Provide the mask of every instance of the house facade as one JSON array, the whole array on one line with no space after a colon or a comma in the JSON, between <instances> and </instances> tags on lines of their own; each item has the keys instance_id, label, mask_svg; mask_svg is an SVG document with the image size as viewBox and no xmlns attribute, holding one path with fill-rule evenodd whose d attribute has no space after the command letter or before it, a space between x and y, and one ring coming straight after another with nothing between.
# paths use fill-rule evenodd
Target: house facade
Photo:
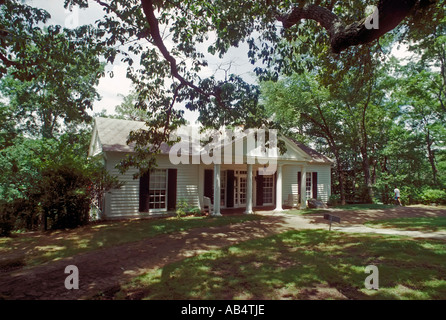
<instances>
[{"instance_id":1,"label":"house facade","mask_svg":"<svg viewBox=\"0 0 446 320\"><path fill-rule=\"evenodd\" d=\"M102 218L126 218L162 214L175 211L178 201L187 201L190 205L203 209L208 198L212 204L211 214L221 215L222 210L241 208L247 213L252 213L254 209L271 208L280 211L289 206L296 206L296 200L300 208L306 208L308 199L313 198L327 202L331 193L331 169L333 162L329 159L303 144L284 137L277 138L284 142L286 149L285 153L263 154L263 158L250 157L246 147L248 143L246 138L239 141L231 140L226 146L233 150L237 143L242 146L242 154L235 153L226 158L221 148L222 161L215 163L205 160L204 149L198 151L199 156L192 160L192 156L183 155L183 159L192 161L178 161L178 153L165 145L157 158L157 168L137 179L132 178L138 169L130 169L124 174L120 174L116 167L122 159L133 152L133 145L127 145L127 139L131 131L145 128L143 122L104 118L95 118L95 124L89 151L90 156L102 155L107 172L118 177L124 184L120 189L112 190L106 194L102 206ZM266 162L271 169L265 171Z\"/></svg>"}]
</instances>

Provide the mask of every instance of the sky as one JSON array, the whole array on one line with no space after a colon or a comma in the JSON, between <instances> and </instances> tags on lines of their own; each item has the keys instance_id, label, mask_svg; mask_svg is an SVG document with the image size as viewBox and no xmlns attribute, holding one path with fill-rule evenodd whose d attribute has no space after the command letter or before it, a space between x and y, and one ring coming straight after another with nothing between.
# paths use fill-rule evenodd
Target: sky
<instances>
[{"instance_id":1,"label":"sky","mask_svg":"<svg viewBox=\"0 0 446 320\"><path fill-rule=\"evenodd\" d=\"M97 89L102 99L95 102L91 114L98 113L105 109L108 114L113 114L116 106L120 104L123 100L122 96L128 95L132 89L132 85L130 80L126 78L126 74L127 64L117 59L114 64L106 66L106 71L113 71L113 79L108 74L100 80ZM67 28L71 28L87 24L94 24L95 21L102 18L104 14L101 6L94 1L89 1L89 8L83 9L75 7L71 12L63 7L64 0L25 0L31 6L42 8L49 12L51 17L49 24L53 24L60 25ZM225 75L225 70L231 64L230 72L240 75L247 82L254 83L256 79L253 73L254 68L249 61L246 53L248 49L246 44L241 44L239 48L231 48L227 54L221 59L208 54L206 50L200 50L204 53L209 65L201 71L200 76L204 77L214 75L219 79L223 79ZM180 107L185 113L185 117L191 124L195 123L198 116L197 112L192 112ZM400 58L408 55L403 46L402 48L393 50L391 53Z\"/></svg>"}]
</instances>

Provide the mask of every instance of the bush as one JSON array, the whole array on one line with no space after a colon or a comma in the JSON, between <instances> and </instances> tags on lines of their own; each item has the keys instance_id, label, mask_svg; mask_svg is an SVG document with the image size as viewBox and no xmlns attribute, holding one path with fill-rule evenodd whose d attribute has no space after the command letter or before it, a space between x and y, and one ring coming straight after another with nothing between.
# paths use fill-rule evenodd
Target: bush
<instances>
[{"instance_id":1,"label":"bush","mask_svg":"<svg viewBox=\"0 0 446 320\"><path fill-rule=\"evenodd\" d=\"M340 195L335 194L331 194L329 198L328 203L329 206L336 206L340 204Z\"/></svg>"},{"instance_id":2,"label":"bush","mask_svg":"<svg viewBox=\"0 0 446 320\"><path fill-rule=\"evenodd\" d=\"M14 225L14 221L13 217L8 209L7 204L8 203L1 203L0 206L0 237L5 237L10 236L12 229L13 231Z\"/></svg>"},{"instance_id":3,"label":"bush","mask_svg":"<svg viewBox=\"0 0 446 320\"><path fill-rule=\"evenodd\" d=\"M446 191L438 189L427 189L422 193L421 197L423 204L430 204L434 203L439 204L446 204Z\"/></svg>"},{"instance_id":4,"label":"bush","mask_svg":"<svg viewBox=\"0 0 446 320\"><path fill-rule=\"evenodd\" d=\"M187 212L189 205L186 200L182 199L177 202L176 210L176 214L177 218L180 218L187 215Z\"/></svg>"},{"instance_id":5,"label":"bush","mask_svg":"<svg viewBox=\"0 0 446 320\"><path fill-rule=\"evenodd\" d=\"M91 199L90 193L88 191L90 180L82 171L74 166L64 165L56 167L48 168L43 171L39 189L42 212L48 220L49 229L57 229L74 228L88 223Z\"/></svg>"},{"instance_id":6,"label":"bush","mask_svg":"<svg viewBox=\"0 0 446 320\"><path fill-rule=\"evenodd\" d=\"M10 202L4 201L0 202L0 234L3 236L8 236L12 230L22 229L27 230L35 230L38 228L40 220L40 215L39 206L33 200L27 199L22 199L20 198Z\"/></svg>"},{"instance_id":7,"label":"bush","mask_svg":"<svg viewBox=\"0 0 446 320\"><path fill-rule=\"evenodd\" d=\"M184 216L189 215L201 216L202 214L201 210L200 208L191 206L186 200L182 199L177 202L177 207L176 212L177 218L180 218Z\"/></svg>"},{"instance_id":8,"label":"bush","mask_svg":"<svg viewBox=\"0 0 446 320\"><path fill-rule=\"evenodd\" d=\"M32 199L16 199L10 204L11 212L15 219L15 229L37 230L39 226L41 218L41 211L38 203Z\"/></svg>"}]
</instances>

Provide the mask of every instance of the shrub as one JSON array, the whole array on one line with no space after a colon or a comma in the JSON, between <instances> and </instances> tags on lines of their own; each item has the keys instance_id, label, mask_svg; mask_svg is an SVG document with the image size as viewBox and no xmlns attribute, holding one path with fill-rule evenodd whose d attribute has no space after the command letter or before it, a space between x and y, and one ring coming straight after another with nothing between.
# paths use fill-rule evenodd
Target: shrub
<instances>
[{"instance_id":1,"label":"shrub","mask_svg":"<svg viewBox=\"0 0 446 320\"><path fill-rule=\"evenodd\" d=\"M201 210L200 208L191 206L186 200L182 199L180 199L177 203L177 207L176 212L177 218L180 218L184 216L189 215L201 216L202 214Z\"/></svg>"},{"instance_id":2,"label":"shrub","mask_svg":"<svg viewBox=\"0 0 446 320\"><path fill-rule=\"evenodd\" d=\"M7 207L7 203L3 203L1 204L0 205L0 237L5 237L10 236L12 229L13 231L14 225L14 221L13 217L9 211Z\"/></svg>"},{"instance_id":3,"label":"shrub","mask_svg":"<svg viewBox=\"0 0 446 320\"><path fill-rule=\"evenodd\" d=\"M430 204L434 203L439 204L446 204L446 191L438 189L427 189L422 193L421 198L423 203L426 204Z\"/></svg>"},{"instance_id":4,"label":"shrub","mask_svg":"<svg viewBox=\"0 0 446 320\"><path fill-rule=\"evenodd\" d=\"M329 198L328 203L329 206L336 206L340 204L340 195L335 194L331 194Z\"/></svg>"},{"instance_id":5,"label":"shrub","mask_svg":"<svg viewBox=\"0 0 446 320\"><path fill-rule=\"evenodd\" d=\"M189 213L194 215L195 216L199 216L203 215L202 210L200 208L196 207L193 207L189 209Z\"/></svg>"},{"instance_id":6,"label":"shrub","mask_svg":"<svg viewBox=\"0 0 446 320\"><path fill-rule=\"evenodd\" d=\"M42 212L48 220L50 229L55 229L74 228L89 223L89 214L91 199L90 193L88 191L90 180L82 171L74 166L65 165L45 169L42 174L42 179L39 186L40 200Z\"/></svg>"},{"instance_id":7,"label":"shrub","mask_svg":"<svg viewBox=\"0 0 446 320\"><path fill-rule=\"evenodd\" d=\"M27 230L35 230L38 228L40 219L40 213L38 205L33 200L29 199L24 199L20 198L10 202L4 201L0 202L0 236L9 236L12 230L22 229Z\"/></svg>"},{"instance_id":8,"label":"shrub","mask_svg":"<svg viewBox=\"0 0 446 320\"><path fill-rule=\"evenodd\" d=\"M186 200L182 199L180 199L177 203L176 210L176 214L177 218L180 218L187 215L187 212L189 205Z\"/></svg>"}]
</instances>

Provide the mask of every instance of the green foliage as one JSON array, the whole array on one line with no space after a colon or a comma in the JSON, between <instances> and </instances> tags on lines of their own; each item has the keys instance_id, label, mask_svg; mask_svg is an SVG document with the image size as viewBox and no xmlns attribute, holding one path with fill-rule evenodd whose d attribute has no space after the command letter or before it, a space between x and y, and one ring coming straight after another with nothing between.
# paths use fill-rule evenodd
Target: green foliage
<instances>
[{"instance_id":1,"label":"green foliage","mask_svg":"<svg viewBox=\"0 0 446 320\"><path fill-rule=\"evenodd\" d=\"M279 22L297 5L292 1L194 1L149 1L118 0L111 3L99 2L105 13L104 18L96 22L96 34L105 46L105 59L112 63L119 57L128 64L127 75L133 82L138 93L136 107L156 118L147 122L149 130L131 136L129 141L137 143L137 155L120 164L123 172L131 166L138 166L142 172L155 163L144 159L153 155L153 150L144 147L149 143L156 149L163 142L167 142L170 131L183 122L183 113L175 111L174 104L184 104L188 110L199 111L201 120L205 127L218 127L224 124L243 124L247 127L254 127L265 124L272 128L259 103L257 86L249 84L241 75L232 74L221 80L212 77L204 77L199 73L209 66L205 55L210 54L222 58L233 48L246 42L248 58L254 66L253 70L260 79L279 79L280 75L311 69L325 75L322 79L324 85L336 83L351 70L368 75L368 52L376 53L388 51L388 46L394 39L394 34L381 38L378 46L374 43L351 48L340 54L333 54L326 30L310 18L304 20L290 28L284 28ZM311 3L332 11L347 24L360 20L364 17L367 4L363 1L325 1L302 1L301 6ZM418 21L416 25L410 16L409 22L405 21L400 28L423 27L423 31L431 30ZM88 0L65 0L65 8L71 5L88 6ZM164 42L163 28L170 34L169 47ZM318 62L313 61L307 57L318 57ZM436 7L430 11L438 12L440 8ZM421 14L426 8L417 8ZM128 44L125 49L120 49L123 44ZM431 19L423 22L431 25ZM139 58L140 66L134 64ZM395 35L401 30L396 28Z\"/></svg>"},{"instance_id":2,"label":"green foliage","mask_svg":"<svg viewBox=\"0 0 446 320\"><path fill-rule=\"evenodd\" d=\"M190 215L198 216L202 215L201 209L197 207L193 206L191 206L185 199L181 199L177 201L176 214L177 218L181 218Z\"/></svg>"},{"instance_id":3,"label":"green foliage","mask_svg":"<svg viewBox=\"0 0 446 320\"><path fill-rule=\"evenodd\" d=\"M106 172L100 159L94 159L86 160L90 134L78 132L76 134L66 133L57 140L53 139L46 139L38 140L22 138L17 139L11 146L0 151L0 193L3 200L2 212L6 212L13 220L14 229L36 230L41 226L45 215L48 219L49 228L65 228L85 224L89 218L90 204L101 209L104 194L111 189L119 188L122 184L117 179Z\"/></svg>"},{"instance_id":4,"label":"green foliage","mask_svg":"<svg viewBox=\"0 0 446 320\"><path fill-rule=\"evenodd\" d=\"M41 63L25 70L33 75L25 80L17 78L14 73L16 69L10 68L8 74L0 81L0 88L2 95L8 99L11 113L16 122L16 126L31 135L41 137L52 138L60 131L62 120L65 124L80 123L90 120L87 110L92 109L93 101L99 98L95 88L102 73L103 69L97 56L98 52L94 50L88 50L88 46L75 45L68 37L57 29L50 28L35 40L42 44L29 45L30 54L41 56Z\"/></svg>"},{"instance_id":5,"label":"green foliage","mask_svg":"<svg viewBox=\"0 0 446 320\"><path fill-rule=\"evenodd\" d=\"M73 164L61 164L61 165L49 167L41 172L41 180L37 182L36 191L39 196L39 203L44 217L49 220L49 229L55 229L74 228L88 223L91 199L91 195L89 192L91 182L87 175L79 168Z\"/></svg>"},{"instance_id":6,"label":"green foliage","mask_svg":"<svg viewBox=\"0 0 446 320\"><path fill-rule=\"evenodd\" d=\"M14 219L10 212L9 211L8 205L5 201L1 201L0 204L0 237L9 236L14 227Z\"/></svg>"},{"instance_id":7,"label":"green foliage","mask_svg":"<svg viewBox=\"0 0 446 320\"><path fill-rule=\"evenodd\" d=\"M336 206L340 204L340 200L341 200L340 196L337 194L331 194L328 201L328 205L331 206Z\"/></svg>"},{"instance_id":8,"label":"green foliage","mask_svg":"<svg viewBox=\"0 0 446 320\"><path fill-rule=\"evenodd\" d=\"M147 111L142 109L138 109L136 106L138 94L135 91L126 96L121 95L123 102L115 107L115 111L117 115L116 118L128 120L141 121L149 120L150 116Z\"/></svg>"},{"instance_id":9,"label":"green foliage","mask_svg":"<svg viewBox=\"0 0 446 320\"><path fill-rule=\"evenodd\" d=\"M182 199L181 198L178 202L177 200L177 205L176 212L177 218L180 218L186 215L187 213L186 211L189 206L188 202L186 200Z\"/></svg>"},{"instance_id":10,"label":"green foliage","mask_svg":"<svg viewBox=\"0 0 446 320\"><path fill-rule=\"evenodd\" d=\"M0 235L8 236L12 230L37 230L41 221L41 208L34 197L29 199L18 198L10 202L3 200L0 201Z\"/></svg>"},{"instance_id":11,"label":"green foliage","mask_svg":"<svg viewBox=\"0 0 446 320\"><path fill-rule=\"evenodd\" d=\"M427 189L422 193L421 198L424 204L428 204L429 205L434 203L439 204L446 204L446 192L445 190L433 189Z\"/></svg>"}]
</instances>

